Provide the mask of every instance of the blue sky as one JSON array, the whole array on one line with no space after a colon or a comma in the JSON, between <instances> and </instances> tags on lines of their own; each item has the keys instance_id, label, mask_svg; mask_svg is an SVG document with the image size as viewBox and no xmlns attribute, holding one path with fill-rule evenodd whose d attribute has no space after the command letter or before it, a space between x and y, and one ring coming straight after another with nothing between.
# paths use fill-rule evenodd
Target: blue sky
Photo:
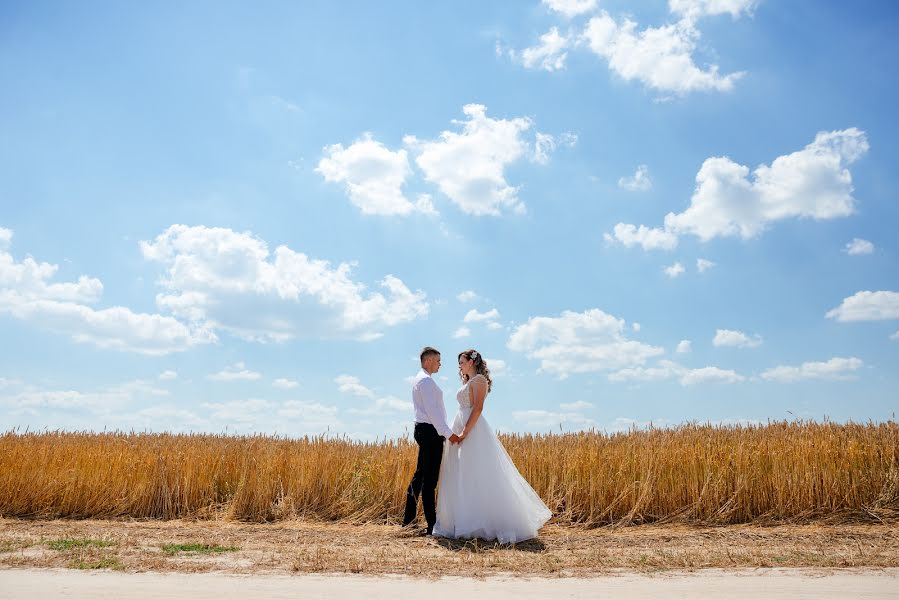
<instances>
[{"instance_id":1,"label":"blue sky","mask_svg":"<svg viewBox=\"0 0 899 600\"><path fill-rule=\"evenodd\" d=\"M349 3L89 3L5 3L0 10L0 340L0 422L6 427L346 434L363 440L405 434L411 420L409 382L423 344L441 349L445 367L437 377L453 414L457 352L473 346L488 358L496 383L484 414L503 431L614 430L687 421L748 422L788 418L883 420L893 417L899 380L899 267L896 244L899 132L896 115L899 12L891 2L838 3L731 0L610 1L550 0L543 2Z\"/></svg>"}]
</instances>

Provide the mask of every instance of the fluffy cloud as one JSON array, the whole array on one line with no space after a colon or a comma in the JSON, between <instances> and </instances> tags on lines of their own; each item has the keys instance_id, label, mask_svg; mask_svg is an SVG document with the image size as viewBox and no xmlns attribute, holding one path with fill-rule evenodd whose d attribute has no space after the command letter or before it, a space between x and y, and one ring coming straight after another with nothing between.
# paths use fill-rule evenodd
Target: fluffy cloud
<instances>
[{"instance_id":1,"label":"fluffy cloud","mask_svg":"<svg viewBox=\"0 0 899 600\"><path fill-rule=\"evenodd\" d=\"M560 403L559 407L563 410L570 411L575 411L584 410L588 409L593 408L594 405L588 402L584 401L576 401L572 403Z\"/></svg>"},{"instance_id":2,"label":"fluffy cloud","mask_svg":"<svg viewBox=\"0 0 899 600\"><path fill-rule=\"evenodd\" d=\"M845 248L845 252L850 255L858 255L871 254L874 250L874 246L870 241L858 238L854 238L851 242L847 243Z\"/></svg>"},{"instance_id":3,"label":"fluffy cloud","mask_svg":"<svg viewBox=\"0 0 899 600\"><path fill-rule=\"evenodd\" d=\"M683 266L680 262L676 262L669 266L664 268L663 270L668 277L673 279L685 272L685 268Z\"/></svg>"},{"instance_id":4,"label":"fluffy cloud","mask_svg":"<svg viewBox=\"0 0 899 600\"><path fill-rule=\"evenodd\" d=\"M649 175L648 165L642 164L638 166L634 175L630 177L623 177L618 180L618 187L628 191L649 191L652 187L652 182Z\"/></svg>"},{"instance_id":5,"label":"fluffy cloud","mask_svg":"<svg viewBox=\"0 0 899 600\"><path fill-rule=\"evenodd\" d=\"M227 424L236 431L263 431L269 433L274 431L311 432L319 433L327 429L335 430L344 427L338 417L337 407L299 400L290 400L282 402L276 402L264 399L250 398L251 399L219 402L207 402L201 404L213 422Z\"/></svg>"},{"instance_id":6,"label":"fluffy cloud","mask_svg":"<svg viewBox=\"0 0 899 600\"><path fill-rule=\"evenodd\" d=\"M744 348L752 348L757 347L762 344L763 340L758 334L751 337L740 331L721 329L717 329L715 337L713 339L713 345L717 347L722 347L726 346Z\"/></svg>"},{"instance_id":7,"label":"fluffy cloud","mask_svg":"<svg viewBox=\"0 0 899 600\"><path fill-rule=\"evenodd\" d=\"M607 243L612 243L616 241L627 247L639 245L646 251L658 249L671 250L677 246L678 240L676 234L657 228L649 228L644 225L637 227L631 224L617 223L614 228L613 234L605 233L604 238Z\"/></svg>"},{"instance_id":8,"label":"fluffy cloud","mask_svg":"<svg viewBox=\"0 0 899 600\"><path fill-rule=\"evenodd\" d=\"M422 291L413 292L398 278L388 274L379 283L385 293L367 291L365 285L350 279L352 265L343 263L333 268L328 261L314 259L281 245L271 254L266 243L249 233L239 233L229 229L198 226L172 225L154 240L139 243L145 258L164 264L167 275L159 282L170 293L157 295L157 304L177 316L212 329L222 329L245 339L283 341L302 335L307 337L341 335L363 339L378 338L381 329L426 316L430 309Z\"/></svg>"},{"instance_id":9,"label":"fluffy cloud","mask_svg":"<svg viewBox=\"0 0 899 600\"><path fill-rule=\"evenodd\" d=\"M571 18L592 11L596 8L598 0L542 0L543 4L552 11L560 13L566 17Z\"/></svg>"},{"instance_id":10,"label":"fluffy cloud","mask_svg":"<svg viewBox=\"0 0 899 600\"><path fill-rule=\"evenodd\" d=\"M232 382L235 381L252 381L260 379L261 374L247 369L242 361L237 363L218 372L213 374L207 375L207 379L214 381Z\"/></svg>"},{"instance_id":11,"label":"fluffy cloud","mask_svg":"<svg viewBox=\"0 0 899 600\"><path fill-rule=\"evenodd\" d=\"M745 377L732 370L726 370L711 366L694 369L688 368L672 361L662 360L654 367L633 367L619 370L609 374L608 380L618 382L641 381L651 381L671 379L678 379L681 386L687 386L705 383L736 383L744 381Z\"/></svg>"},{"instance_id":12,"label":"fluffy cloud","mask_svg":"<svg viewBox=\"0 0 899 600\"><path fill-rule=\"evenodd\" d=\"M467 323L473 322L490 321L497 319L500 315L497 309L495 308L484 312L480 312L475 309L469 310L464 317L463 321Z\"/></svg>"},{"instance_id":13,"label":"fluffy cloud","mask_svg":"<svg viewBox=\"0 0 899 600\"><path fill-rule=\"evenodd\" d=\"M760 375L763 379L771 381L790 382L813 379L848 379L853 378L852 373L863 366L863 360L853 357L846 358L836 357L824 362L806 362L799 366L779 366L765 371Z\"/></svg>"},{"instance_id":14,"label":"fluffy cloud","mask_svg":"<svg viewBox=\"0 0 899 600\"><path fill-rule=\"evenodd\" d=\"M552 27L548 32L540 36L539 45L524 49L521 53L522 64L527 68L538 68L548 71L564 69L567 56L567 49L570 43L569 37L560 35L558 27Z\"/></svg>"},{"instance_id":15,"label":"fluffy cloud","mask_svg":"<svg viewBox=\"0 0 899 600\"><path fill-rule=\"evenodd\" d=\"M14 415L29 414L33 415L48 414L43 411L84 411L91 415L105 415L117 409L124 409L139 399L156 401L161 397L169 396L168 390L158 388L149 382L142 380L135 380L130 382L109 386L98 390L84 391L73 389L44 389L39 386L25 385L19 390L7 395L0 396L0 405L10 409Z\"/></svg>"},{"instance_id":16,"label":"fluffy cloud","mask_svg":"<svg viewBox=\"0 0 899 600\"><path fill-rule=\"evenodd\" d=\"M518 190L507 183L504 173L505 168L526 155L529 145L521 135L532 126L528 118L493 119L486 116L486 106L468 103L462 110L469 120L455 123L462 126L462 132L443 131L437 140L423 141L409 135L403 140L417 155L415 161L424 173L427 180L437 185L441 191L464 212L474 215L500 215L503 211L524 212L525 207L517 195Z\"/></svg>"},{"instance_id":17,"label":"fluffy cloud","mask_svg":"<svg viewBox=\"0 0 899 600\"><path fill-rule=\"evenodd\" d=\"M539 164L543 165L547 164L552 153L559 147L573 147L577 142L578 136L570 131L557 136L541 132L536 132L535 139L533 161Z\"/></svg>"},{"instance_id":18,"label":"fluffy cloud","mask_svg":"<svg viewBox=\"0 0 899 600\"><path fill-rule=\"evenodd\" d=\"M165 381L177 379L178 375L176 371L170 370L166 370L159 374L158 379Z\"/></svg>"},{"instance_id":19,"label":"fluffy cloud","mask_svg":"<svg viewBox=\"0 0 899 600\"><path fill-rule=\"evenodd\" d=\"M669 0L669 10L686 18L694 19L706 16L711 16L723 14L730 14L735 19L745 13L749 15L759 0Z\"/></svg>"},{"instance_id":20,"label":"fluffy cloud","mask_svg":"<svg viewBox=\"0 0 899 600\"><path fill-rule=\"evenodd\" d=\"M507 368L507 364L504 360L496 358L484 358L484 360L493 375L496 375L505 372Z\"/></svg>"},{"instance_id":21,"label":"fluffy cloud","mask_svg":"<svg viewBox=\"0 0 899 600\"><path fill-rule=\"evenodd\" d=\"M477 299L477 295L474 291L470 290L466 290L457 295L457 299L463 303L467 303Z\"/></svg>"},{"instance_id":22,"label":"fluffy cloud","mask_svg":"<svg viewBox=\"0 0 899 600\"><path fill-rule=\"evenodd\" d=\"M777 157L771 164L757 167L750 181L748 167L738 164L726 157L713 157L705 160L696 177L696 187L689 207L682 213L667 213L663 229L620 223L615 226L614 235L604 234L607 240L616 240L628 246L638 243L646 250L658 248L670 249L676 246L678 235L692 234L704 241L717 237L738 236L746 240L760 235L769 224L788 218L809 218L820 220L844 217L853 213L855 201L852 195L852 178L847 166L865 154L869 147L865 133L855 128L818 133L814 141L800 151Z\"/></svg>"},{"instance_id":23,"label":"fluffy cloud","mask_svg":"<svg viewBox=\"0 0 899 600\"><path fill-rule=\"evenodd\" d=\"M676 353L682 354L691 352L692 348L691 341L689 340L681 340L678 344L676 348Z\"/></svg>"},{"instance_id":24,"label":"fluffy cloud","mask_svg":"<svg viewBox=\"0 0 899 600\"><path fill-rule=\"evenodd\" d=\"M818 133L814 141L802 150L776 158L770 166L762 165L756 168L750 181L748 167L740 165L725 157L713 157L705 160L696 177L697 186L688 209L680 214L669 213L665 218L665 230L679 234L691 233L704 241L721 236L738 236L748 239L759 235L769 223L794 217L822 220L848 216L853 213L855 201L852 195L852 178L847 166L860 158L869 148L865 133L855 128Z\"/></svg>"},{"instance_id":25,"label":"fluffy cloud","mask_svg":"<svg viewBox=\"0 0 899 600\"><path fill-rule=\"evenodd\" d=\"M705 70L699 68L693 61L692 54L696 47L700 34L692 19L683 19L677 23L637 30L637 23L627 18L619 22L604 11L590 19L583 35L592 52L607 60L610 68L627 81L636 80L656 90L680 94L701 90L730 91L743 73L733 73L723 76L719 74L717 65L711 65Z\"/></svg>"},{"instance_id":26,"label":"fluffy cloud","mask_svg":"<svg viewBox=\"0 0 899 600\"><path fill-rule=\"evenodd\" d=\"M886 320L899 318L899 293L890 291L860 291L852 296L845 298L840 306L827 312L825 317L835 319L840 322Z\"/></svg>"},{"instance_id":27,"label":"fluffy cloud","mask_svg":"<svg viewBox=\"0 0 899 600\"><path fill-rule=\"evenodd\" d=\"M7 250L12 238L12 230L2 229L0 233L0 311L22 320L36 323L42 328L68 335L77 342L89 343L98 347L154 355L160 355L184 350L192 346L215 341L215 335L203 327L190 327L174 318L155 314L136 313L125 307L117 306L98 310L88 305L98 302L103 290L102 284L98 279L82 276L75 282L54 283L50 281L58 270L58 265L38 262L29 256L18 263Z\"/></svg>"},{"instance_id":28,"label":"fluffy cloud","mask_svg":"<svg viewBox=\"0 0 899 600\"><path fill-rule=\"evenodd\" d=\"M357 377L349 375L341 375L334 379L338 386L340 392L362 397L374 397L374 392L360 383L360 381Z\"/></svg>"},{"instance_id":29,"label":"fluffy cloud","mask_svg":"<svg viewBox=\"0 0 899 600\"><path fill-rule=\"evenodd\" d=\"M591 309L581 313L565 311L558 317L532 317L524 324L516 327L507 343L509 349L526 354L530 358L540 360L540 370L558 375L563 378L570 374L613 370L640 365L649 358L663 353L663 349L627 339L624 335L626 322L598 309Z\"/></svg>"},{"instance_id":30,"label":"fluffy cloud","mask_svg":"<svg viewBox=\"0 0 899 600\"><path fill-rule=\"evenodd\" d=\"M696 264L697 269L700 274L711 268L717 265L708 259L698 258Z\"/></svg>"},{"instance_id":31,"label":"fluffy cloud","mask_svg":"<svg viewBox=\"0 0 899 600\"><path fill-rule=\"evenodd\" d=\"M560 412L536 409L517 411L512 411L512 417L529 427L538 428L563 428L576 431L590 428L594 424L593 420L580 413L582 403L578 402L571 404L560 404Z\"/></svg>"},{"instance_id":32,"label":"fluffy cloud","mask_svg":"<svg viewBox=\"0 0 899 600\"><path fill-rule=\"evenodd\" d=\"M457 329L451 336L455 339L459 339L471 336L471 331L469 327L462 326Z\"/></svg>"},{"instance_id":33,"label":"fluffy cloud","mask_svg":"<svg viewBox=\"0 0 899 600\"><path fill-rule=\"evenodd\" d=\"M363 415L382 415L386 413L407 413L411 414L413 410L413 406L411 402L402 400L393 396L378 398L369 406L365 408L353 408L348 410L349 413Z\"/></svg>"},{"instance_id":34,"label":"fluffy cloud","mask_svg":"<svg viewBox=\"0 0 899 600\"><path fill-rule=\"evenodd\" d=\"M434 209L428 198L424 198L418 206L406 198L401 189L411 172L406 150L391 151L381 143L371 138L370 133L346 148L339 143L325 147L323 157L315 170L330 182L345 183L351 202L365 214L380 215L407 215L416 211L433 213Z\"/></svg>"}]
</instances>

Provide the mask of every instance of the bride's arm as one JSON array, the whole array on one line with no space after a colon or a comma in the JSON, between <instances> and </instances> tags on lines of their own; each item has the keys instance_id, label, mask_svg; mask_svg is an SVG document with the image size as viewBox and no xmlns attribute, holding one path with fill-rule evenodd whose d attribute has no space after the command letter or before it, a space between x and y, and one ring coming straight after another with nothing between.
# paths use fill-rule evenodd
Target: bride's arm
<instances>
[{"instance_id":1,"label":"bride's arm","mask_svg":"<svg viewBox=\"0 0 899 600\"><path fill-rule=\"evenodd\" d=\"M483 411L483 406L487 391L487 384L485 378L476 376L469 384L469 389L472 408L472 411L460 435L461 440L464 440L475 424Z\"/></svg>"}]
</instances>

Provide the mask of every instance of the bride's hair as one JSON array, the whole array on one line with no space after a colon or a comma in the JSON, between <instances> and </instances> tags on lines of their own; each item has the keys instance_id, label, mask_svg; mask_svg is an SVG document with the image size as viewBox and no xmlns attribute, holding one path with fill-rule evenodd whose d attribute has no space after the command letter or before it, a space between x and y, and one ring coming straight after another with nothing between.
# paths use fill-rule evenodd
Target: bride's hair
<instances>
[{"instance_id":1,"label":"bride's hair","mask_svg":"<svg viewBox=\"0 0 899 600\"><path fill-rule=\"evenodd\" d=\"M460 353L458 357L459 359L463 356L470 360L474 360L475 372L484 376L487 380L487 392L490 393L492 386L492 380L490 376L490 372L485 361L480 353L473 349L469 349ZM459 372L461 381L464 383L468 383L468 376L463 373L460 366Z\"/></svg>"}]
</instances>

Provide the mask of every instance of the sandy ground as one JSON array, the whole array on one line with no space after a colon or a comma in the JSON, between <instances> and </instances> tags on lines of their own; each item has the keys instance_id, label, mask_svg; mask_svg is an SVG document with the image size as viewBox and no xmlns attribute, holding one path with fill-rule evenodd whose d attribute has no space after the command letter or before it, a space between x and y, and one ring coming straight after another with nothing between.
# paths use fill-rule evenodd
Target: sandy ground
<instances>
[{"instance_id":1,"label":"sandy ground","mask_svg":"<svg viewBox=\"0 0 899 600\"><path fill-rule=\"evenodd\" d=\"M706 570L692 574L671 572L657 576L627 575L586 578L550 578L494 577L483 579L448 577L432 580L402 576L304 575L294 576L158 573L79 572L67 570L0 569L0 599L20 599L65 598L73 600L104 598L139 600L162 597L218 600L228 598L277 600L291 598L365 598L369 600L426 597L430 600L457 599L474 596L486 600L501 598L613 598L617 600L709 597L735 599L763 599L768 600L808 598L818 600L851 598L855 600L896 598L899 593L899 568L875 571L854 570L831 573L785 569L765 569L745 571Z\"/></svg>"},{"instance_id":2,"label":"sandy ground","mask_svg":"<svg viewBox=\"0 0 899 600\"><path fill-rule=\"evenodd\" d=\"M128 572L212 572L273 575L341 573L367 575L395 574L431 578L446 576L484 577L511 574L546 577L588 577L625 572L647 574L671 570L730 569L792 567L835 569L866 567L899 567L899 525L842 525L693 527L660 525L617 528L582 529L557 525L544 526L538 539L515 545L501 545L491 542L436 539L392 525L359 525L300 521L254 524L226 521L174 521L48 520L0 519L0 568L26 568L107 569ZM219 552L165 552L163 546L176 543L218 545L228 550ZM77 543L60 549L59 540L70 540Z\"/></svg>"}]
</instances>

